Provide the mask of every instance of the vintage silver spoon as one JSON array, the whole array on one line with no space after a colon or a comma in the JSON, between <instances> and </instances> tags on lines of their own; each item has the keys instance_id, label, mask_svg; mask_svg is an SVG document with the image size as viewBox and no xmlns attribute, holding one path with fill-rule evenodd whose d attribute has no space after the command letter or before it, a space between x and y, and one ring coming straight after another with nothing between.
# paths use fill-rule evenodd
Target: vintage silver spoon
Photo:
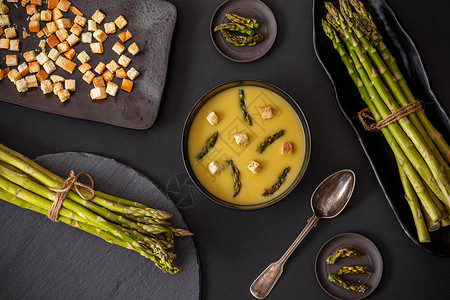
<instances>
[{"instance_id":1,"label":"vintage silver spoon","mask_svg":"<svg viewBox=\"0 0 450 300\"><path fill-rule=\"evenodd\" d=\"M306 227L301 232L296 239L279 260L269 265L255 280L250 287L250 291L253 296L258 299L265 299L269 294L282 274L284 265L287 260L300 243L313 227L315 227L319 219L324 218L329 219L337 216L346 206L353 192L355 184L355 175L353 171L345 169L333 174L326 178L315 190L311 198L311 205L313 212L313 216L308 219Z\"/></svg>"}]
</instances>

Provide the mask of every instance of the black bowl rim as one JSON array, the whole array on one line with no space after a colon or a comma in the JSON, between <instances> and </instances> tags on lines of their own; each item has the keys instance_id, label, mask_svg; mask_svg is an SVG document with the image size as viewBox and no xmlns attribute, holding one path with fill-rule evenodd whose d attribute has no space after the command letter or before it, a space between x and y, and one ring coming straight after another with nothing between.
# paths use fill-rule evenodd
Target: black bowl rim
<instances>
[{"instance_id":1,"label":"black bowl rim","mask_svg":"<svg viewBox=\"0 0 450 300\"><path fill-rule=\"evenodd\" d=\"M311 159L312 145L312 138L309 123L303 111L298 103L286 91L274 84L260 79L235 79L217 85L204 94L199 99L190 110L185 121L183 128L183 132L181 140L181 147L183 163L186 171L188 175L194 184L200 191L206 197L213 202L221 206L237 210L257 210L271 206L279 202L290 194L297 186L306 174ZM281 194L273 199L263 203L252 205L238 205L222 200L211 193L199 182L190 167L189 159L187 156L187 147L188 128L189 130L193 119L193 113L203 105L202 103L206 97L210 95L212 96L226 89L225 87L229 85L236 84L244 85L250 83L262 84L273 88L272 92L278 92L282 94L281 96L293 107L299 119L303 129L305 137L305 158L303 162L302 168L297 176L296 180ZM266 87L258 85L259 87L266 88ZM223 90L217 91L222 88L225 88Z\"/></svg>"}]
</instances>

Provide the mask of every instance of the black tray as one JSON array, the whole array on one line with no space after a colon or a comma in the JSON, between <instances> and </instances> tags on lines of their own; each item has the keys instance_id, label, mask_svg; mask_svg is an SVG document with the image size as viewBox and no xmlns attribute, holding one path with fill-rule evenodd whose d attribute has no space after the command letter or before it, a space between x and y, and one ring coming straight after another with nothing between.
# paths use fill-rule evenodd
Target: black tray
<instances>
[{"instance_id":1,"label":"black tray","mask_svg":"<svg viewBox=\"0 0 450 300\"><path fill-rule=\"evenodd\" d=\"M337 102L342 112L354 130L382 188L387 200L405 233L419 246L426 251L439 256L450 257L450 227L442 228L437 231L430 233L431 242L421 244L417 239L417 234L409 206L404 198L404 194L399 177L395 159L388 145L381 134L368 132L364 130L356 116L358 111L364 108L364 104L344 65L329 39L322 30L321 19L325 17L326 11L323 0L313 0L313 39L315 51L333 86ZM395 56L404 76L416 97L425 103L425 112L434 125L444 136L446 140L450 140L450 119L447 113L436 97L432 89L420 55L413 41L403 28L391 7L383 0L368 0L363 2L371 14L391 52Z\"/></svg>"}]
</instances>

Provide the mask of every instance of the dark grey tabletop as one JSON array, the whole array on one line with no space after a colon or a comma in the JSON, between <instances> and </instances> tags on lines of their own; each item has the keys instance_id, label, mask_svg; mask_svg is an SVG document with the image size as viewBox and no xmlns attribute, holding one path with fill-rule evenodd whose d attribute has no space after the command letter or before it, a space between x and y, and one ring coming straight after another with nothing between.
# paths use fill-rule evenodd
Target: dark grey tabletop
<instances>
[{"instance_id":1,"label":"dark grey tabletop","mask_svg":"<svg viewBox=\"0 0 450 300\"><path fill-rule=\"evenodd\" d=\"M145 131L138 131L44 113L10 104L0 102L0 142L32 158L45 154L69 151L87 152L113 158L135 169L149 177L172 197L195 235L201 264L202 299L253 299L249 292L249 285L266 266L280 257L304 226L311 213L309 202L310 196L317 184L328 175L342 168L351 168L357 175L356 189L348 206L338 218L320 222L305 239L286 265L284 273L268 299L325 299L329 296L321 289L314 275L315 257L321 246L334 235L346 232L360 233L372 240L380 250L384 264L383 276L377 289L370 297L374 299L430 299L434 297L448 298L450 260L430 255L415 245L403 232L386 200L370 166L351 128L336 105L331 84L315 56L312 43L312 1L265 0L277 18L278 34L273 48L261 59L248 63L236 63L221 56L211 43L208 29L211 16L222 1L201 0L193 1L171 0L179 12L173 38L166 84L157 120L153 127ZM173 184L186 176L181 155L181 133L186 116L199 97L216 85L237 78L253 78L272 82L287 91L302 107L309 121L313 138L312 156L309 168L302 182L287 198L272 207L255 211L236 211L216 205L197 193L191 193L189 197L181 199L179 192L184 193L188 187ZM423 59L434 90L444 106L450 111L450 60L448 54L450 45L448 16L450 1L389 0L403 25L415 41Z\"/></svg>"}]
</instances>

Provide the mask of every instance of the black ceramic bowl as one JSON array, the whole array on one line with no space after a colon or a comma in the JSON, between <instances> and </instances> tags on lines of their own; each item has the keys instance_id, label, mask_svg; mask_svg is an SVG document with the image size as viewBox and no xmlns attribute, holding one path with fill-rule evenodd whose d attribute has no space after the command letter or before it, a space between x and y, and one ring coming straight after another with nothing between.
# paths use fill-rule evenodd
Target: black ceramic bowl
<instances>
[{"instance_id":1,"label":"black ceramic bowl","mask_svg":"<svg viewBox=\"0 0 450 300\"><path fill-rule=\"evenodd\" d=\"M311 151L311 135L309 126L305 116L300 107L291 96L281 89L270 83L257 80L236 80L219 85L208 92L196 103L190 112L185 122L182 139L182 151L183 161L187 172L194 183L205 196L217 204L230 208L244 210L251 210L263 208L275 204L287 196L297 185L303 177L307 169L309 163ZM228 89L240 86L254 86L266 89L282 97L285 101L289 103L296 113L302 126L304 132L305 148L305 156L300 170L296 178L288 188L281 194L274 198L262 203L251 205L240 205L228 202L221 199L216 196L202 185L195 175L190 163L187 146L191 125L195 117L203 105L213 97L218 94Z\"/></svg>"}]
</instances>

